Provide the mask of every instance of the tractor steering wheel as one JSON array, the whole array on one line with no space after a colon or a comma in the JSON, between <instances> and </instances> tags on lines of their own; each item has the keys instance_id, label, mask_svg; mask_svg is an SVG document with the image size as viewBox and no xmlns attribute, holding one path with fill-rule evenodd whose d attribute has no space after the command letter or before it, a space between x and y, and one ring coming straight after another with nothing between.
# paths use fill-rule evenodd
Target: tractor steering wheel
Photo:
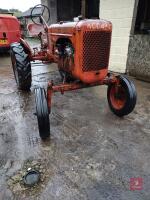
<instances>
[{"instance_id":1,"label":"tractor steering wheel","mask_svg":"<svg viewBox=\"0 0 150 200\"><path fill-rule=\"evenodd\" d=\"M44 19L46 23L48 23L50 19L50 11L48 7L44 5L40 4L39 4L35 6L34 6L31 11L31 19L33 22L34 23L38 25L40 25L44 23L42 19L42 18Z\"/></svg>"}]
</instances>

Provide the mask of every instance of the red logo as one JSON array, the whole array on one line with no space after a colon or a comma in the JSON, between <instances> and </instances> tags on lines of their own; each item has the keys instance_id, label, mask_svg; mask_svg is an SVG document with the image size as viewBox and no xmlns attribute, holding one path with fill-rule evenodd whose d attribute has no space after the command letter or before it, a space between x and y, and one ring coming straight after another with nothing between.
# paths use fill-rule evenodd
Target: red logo
<instances>
[{"instance_id":1,"label":"red logo","mask_svg":"<svg viewBox=\"0 0 150 200\"><path fill-rule=\"evenodd\" d=\"M143 178L139 177L137 178L130 178L130 190L134 191L137 190L142 190L143 188Z\"/></svg>"}]
</instances>

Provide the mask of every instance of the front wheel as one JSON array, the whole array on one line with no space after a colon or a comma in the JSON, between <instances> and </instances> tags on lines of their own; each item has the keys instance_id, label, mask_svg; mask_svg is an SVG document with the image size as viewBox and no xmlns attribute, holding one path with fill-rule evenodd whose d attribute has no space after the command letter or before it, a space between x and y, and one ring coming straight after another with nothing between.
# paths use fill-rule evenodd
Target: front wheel
<instances>
[{"instance_id":1,"label":"front wheel","mask_svg":"<svg viewBox=\"0 0 150 200\"><path fill-rule=\"evenodd\" d=\"M46 93L44 89L45 88L36 88L35 91L36 110L36 112L38 123L39 132L41 139L45 140L45 139L49 138L50 134L50 126L49 115L49 111L47 102Z\"/></svg>"},{"instance_id":2,"label":"front wheel","mask_svg":"<svg viewBox=\"0 0 150 200\"><path fill-rule=\"evenodd\" d=\"M110 84L108 87L107 94L108 103L111 110L114 114L120 117L127 115L132 112L135 107L136 103L137 96L135 87L132 81L128 80L126 77L122 76L118 76L118 83L114 84Z\"/></svg>"}]
</instances>

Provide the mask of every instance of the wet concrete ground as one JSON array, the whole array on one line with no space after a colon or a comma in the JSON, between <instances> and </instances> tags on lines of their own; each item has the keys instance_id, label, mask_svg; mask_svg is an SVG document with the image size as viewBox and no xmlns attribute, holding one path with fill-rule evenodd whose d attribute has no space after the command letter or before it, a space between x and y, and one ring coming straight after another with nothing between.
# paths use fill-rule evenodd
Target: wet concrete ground
<instances>
[{"instance_id":1,"label":"wet concrete ground","mask_svg":"<svg viewBox=\"0 0 150 200\"><path fill-rule=\"evenodd\" d=\"M150 84L133 79L137 89L138 97L137 105L133 113L121 119L112 114L108 107L106 96L106 86L91 88L65 93L64 97L58 93L53 96L52 107L52 113L50 117L51 123L51 140L46 142L42 142L39 136L36 118L33 114L35 112L34 93L34 88L38 85L44 86L48 80L55 79L59 81L59 75L53 65L49 66L45 66L39 63L37 67L32 66L33 80L33 85L30 93L25 93L18 91L15 83L13 73L10 64L9 56L0 56L0 200L15 199L19 200L25 199L30 200L34 199L49 200L150 200ZM26 188L21 183L21 178L28 167L32 167L40 170L41 174L41 182L33 188ZM139 191L130 191L130 178L141 177L143 180L143 189Z\"/></svg>"}]
</instances>

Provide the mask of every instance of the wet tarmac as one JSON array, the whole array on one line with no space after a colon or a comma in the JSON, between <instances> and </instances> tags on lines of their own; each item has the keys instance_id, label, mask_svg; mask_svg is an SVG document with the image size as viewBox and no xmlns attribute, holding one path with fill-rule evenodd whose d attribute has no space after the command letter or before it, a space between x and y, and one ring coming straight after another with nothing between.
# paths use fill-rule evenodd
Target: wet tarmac
<instances>
[{"instance_id":1,"label":"wet tarmac","mask_svg":"<svg viewBox=\"0 0 150 200\"><path fill-rule=\"evenodd\" d=\"M145 82L139 81L132 78L136 86L138 95L138 100L137 105L133 113L121 119L112 114L108 107L106 96L107 88L104 86L79 90L72 92L67 92L63 96L58 93L53 96L52 105L52 113L50 117L51 125L51 139L43 143L39 136L35 113L34 92L34 88L38 85L46 86L48 80L52 80L60 81L60 77L54 65L44 65L40 63L32 64L33 83L31 92L27 93L18 91L15 82L10 62L9 55L1 55L0 58L0 200L15 199L20 200L24 199L29 200L35 199L46 200L150 200L150 84ZM41 179L40 183L32 188L26 187L22 184L21 178L29 167L39 170L41 174ZM130 191L130 178L141 177L143 180L143 190L135 191Z\"/></svg>"}]
</instances>

